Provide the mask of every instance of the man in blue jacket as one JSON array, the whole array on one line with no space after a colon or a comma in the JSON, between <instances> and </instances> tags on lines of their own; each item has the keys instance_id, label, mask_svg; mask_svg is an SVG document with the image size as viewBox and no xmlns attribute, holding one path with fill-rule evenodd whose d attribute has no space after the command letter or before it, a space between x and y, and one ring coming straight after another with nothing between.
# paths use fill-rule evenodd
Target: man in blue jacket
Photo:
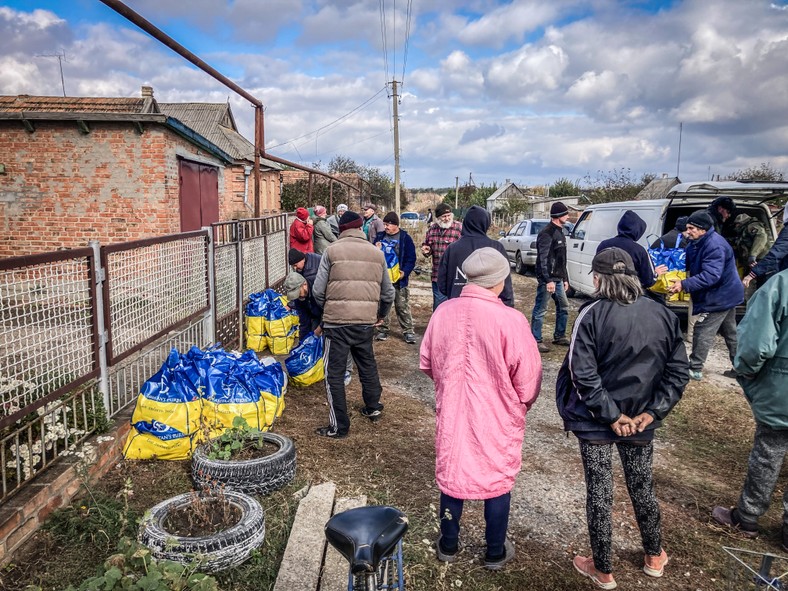
<instances>
[{"instance_id":1,"label":"man in blue jacket","mask_svg":"<svg viewBox=\"0 0 788 591\"><path fill-rule=\"evenodd\" d=\"M462 289L468 281L462 271L462 264L471 253L479 248L488 247L494 248L506 256L506 251L504 247L499 241L491 239L486 235L491 223L490 213L484 208L474 205L468 211L463 220L461 235L460 239L449 245L440 260L437 285L440 292L448 299L459 297ZM514 307L514 298L511 277L505 279L504 288L499 297L508 307Z\"/></svg>"},{"instance_id":2,"label":"man in blue jacket","mask_svg":"<svg viewBox=\"0 0 788 591\"><path fill-rule=\"evenodd\" d=\"M399 277L390 277L395 291L394 306L405 342L409 344L415 344L416 340L411 312L409 304L409 293L408 286L409 276L415 267L416 259L415 245L410 235L399 227L400 222L399 217L395 212L388 212L383 219L384 230L376 235L374 239L374 244L385 251L384 246L388 249L389 253L395 253ZM378 332L375 339L379 341L387 340L390 326L388 315L386 315L382 324L378 328ZM390 254L385 257L391 269L390 258Z\"/></svg>"},{"instance_id":3,"label":"man in blue jacket","mask_svg":"<svg viewBox=\"0 0 788 591\"><path fill-rule=\"evenodd\" d=\"M735 307L744 302L744 289L737 272L734 252L726 240L714 230L714 221L705 211L696 211L687 220L687 233L690 241L686 253L688 277L684 280L674 282L668 290L672 293L683 291L690 293L692 299L693 313L697 315L694 327L692 351L690 357L690 379L702 380L702 369L717 333L723 335L732 364L736 353L737 343ZM723 373L729 377L735 377L737 373L732 369Z\"/></svg>"},{"instance_id":4,"label":"man in blue jacket","mask_svg":"<svg viewBox=\"0 0 788 591\"><path fill-rule=\"evenodd\" d=\"M788 447L788 397L786 393L786 377L788 373L788 270L784 270L773 277L750 298L745 316L739 326L738 349L734 366L739 375L738 380L750 405L756 424L754 444L749 457L747 474L738 503L734 508L715 507L712 516L716 522L738 529L745 536L752 538L758 536L758 519L767 511ZM781 539L783 550L788 551L788 490L783 495L783 522Z\"/></svg>"}]
</instances>

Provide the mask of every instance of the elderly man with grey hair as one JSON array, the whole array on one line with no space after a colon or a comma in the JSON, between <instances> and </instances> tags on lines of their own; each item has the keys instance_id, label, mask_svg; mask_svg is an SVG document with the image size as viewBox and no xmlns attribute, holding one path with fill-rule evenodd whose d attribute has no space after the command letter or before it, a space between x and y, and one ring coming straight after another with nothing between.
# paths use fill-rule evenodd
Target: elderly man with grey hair
<instances>
[{"instance_id":1,"label":"elderly man with grey hair","mask_svg":"<svg viewBox=\"0 0 788 591\"><path fill-rule=\"evenodd\" d=\"M442 303L433 313L422 342L420 353L420 369L435 382L436 400L436 478L440 494L440 535L437 541L437 559L446 562L456 561L459 551L460 521L465 500L483 500L486 525L486 553L483 565L489 570L499 570L516 555L514 545L507 537L511 492L521 464L526 414L539 393L542 373L541 359L528 322L521 312L504 304L499 297L510 274L508 259L495 248L483 247L472 251L462 263L462 272L467 280L459 296Z\"/></svg>"}]
</instances>

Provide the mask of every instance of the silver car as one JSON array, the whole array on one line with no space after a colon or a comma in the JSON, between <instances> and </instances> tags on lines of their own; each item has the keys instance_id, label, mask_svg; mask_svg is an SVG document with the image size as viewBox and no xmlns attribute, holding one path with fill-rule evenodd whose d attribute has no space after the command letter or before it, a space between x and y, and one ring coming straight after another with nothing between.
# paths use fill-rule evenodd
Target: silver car
<instances>
[{"instance_id":1,"label":"silver car","mask_svg":"<svg viewBox=\"0 0 788 591\"><path fill-rule=\"evenodd\" d=\"M524 274L527 268L534 269L536 262L536 238L540 231L550 223L550 219L527 219L515 223L508 232L501 232L499 240L506 250L509 261L514 264L515 271L520 274Z\"/></svg>"}]
</instances>

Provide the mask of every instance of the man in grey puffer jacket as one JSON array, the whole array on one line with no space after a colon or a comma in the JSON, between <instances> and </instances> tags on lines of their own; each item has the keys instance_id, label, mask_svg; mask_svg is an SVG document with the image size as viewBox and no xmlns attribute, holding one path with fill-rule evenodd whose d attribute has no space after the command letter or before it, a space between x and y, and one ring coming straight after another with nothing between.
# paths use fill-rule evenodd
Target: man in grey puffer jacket
<instances>
[{"instance_id":1,"label":"man in grey puffer jacket","mask_svg":"<svg viewBox=\"0 0 788 591\"><path fill-rule=\"evenodd\" d=\"M370 243L361 229L363 221L357 213L348 210L340 219L340 235L338 240L328 246L323 256L313 287L314 300L323 308L323 331L325 338L325 377L326 393L329 406L329 425L315 430L318 435L331 438L343 438L347 436L350 424L346 403L344 379L349 353L357 366L365 405L360 411L362 415L374 421L380 418L383 408L380 399L382 391L372 344L375 327L381 325L391 308L395 294L389 276L383 252Z\"/></svg>"}]
</instances>

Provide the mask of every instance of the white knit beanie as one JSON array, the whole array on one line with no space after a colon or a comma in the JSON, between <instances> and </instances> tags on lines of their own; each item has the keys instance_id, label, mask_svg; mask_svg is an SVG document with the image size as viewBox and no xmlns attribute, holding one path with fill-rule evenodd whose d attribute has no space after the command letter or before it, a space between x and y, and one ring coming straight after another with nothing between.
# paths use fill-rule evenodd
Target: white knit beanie
<instances>
[{"instance_id":1,"label":"white knit beanie","mask_svg":"<svg viewBox=\"0 0 788 591\"><path fill-rule=\"evenodd\" d=\"M466 277L468 282L485 288L489 288L494 286L505 280L510 273L510 266L506 257L497 250L491 247L484 247L472 252L465 260L462 265L462 270Z\"/></svg>"}]
</instances>

